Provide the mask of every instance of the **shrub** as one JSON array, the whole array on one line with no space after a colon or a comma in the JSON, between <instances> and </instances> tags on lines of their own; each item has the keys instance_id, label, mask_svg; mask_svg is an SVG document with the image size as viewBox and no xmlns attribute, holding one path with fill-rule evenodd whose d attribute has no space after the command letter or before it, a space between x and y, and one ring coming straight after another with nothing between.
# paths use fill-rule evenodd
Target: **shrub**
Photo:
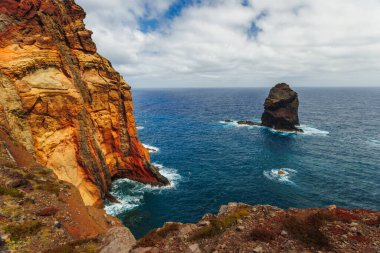
<instances>
[{"instance_id":1,"label":"shrub","mask_svg":"<svg viewBox=\"0 0 380 253\"><path fill-rule=\"evenodd\" d=\"M249 236L249 239L256 241L259 241L268 242L275 239L277 234L275 231L269 230L265 228L254 228L251 232Z\"/></svg>"},{"instance_id":2,"label":"shrub","mask_svg":"<svg viewBox=\"0 0 380 253\"><path fill-rule=\"evenodd\" d=\"M374 227L380 226L380 215L374 220L369 220L365 223L370 226L376 226Z\"/></svg>"},{"instance_id":3,"label":"shrub","mask_svg":"<svg viewBox=\"0 0 380 253\"><path fill-rule=\"evenodd\" d=\"M47 250L43 253L95 253L99 252L99 248L98 241L97 239L82 239L84 240L79 240L70 242L56 248Z\"/></svg>"},{"instance_id":4,"label":"shrub","mask_svg":"<svg viewBox=\"0 0 380 253\"><path fill-rule=\"evenodd\" d=\"M18 198L22 198L24 195L24 193L20 192L18 189L10 188L2 186L0 186L0 195L8 195L12 197Z\"/></svg>"},{"instance_id":5,"label":"shrub","mask_svg":"<svg viewBox=\"0 0 380 253\"><path fill-rule=\"evenodd\" d=\"M208 238L222 233L228 228L236 224L237 220L245 216L249 215L249 211L245 209L240 209L226 216L218 217L210 221L210 225L205 227L203 227L197 230L190 236L190 240L195 240L199 239Z\"/></svg>"},{"instance_id":6,"label":"shrub","mask_svg":"<svg viewBox=\"0 0 380 253\"><path fill-rule=\"evenodd\" d=\"M156 229L150 232L145 236L138 241L136 245L136 247L150 247L155 245L161 240L167 236L168 234L179 229L179 224L175 223L168 223L170 224L166 224L163 228L159 229Z\"/></svg>"},{"instance_id":7,"label":"shrub","mask_svg":"<svg viewBox=\"0 0 380 253\"><path fill-rule=\"evenodd\" d=\"M312 244L318 247L326 248L329 247L329 243L327 237L319 230L324 220L323 216L318 214L314 214L309 216L306 220L302 221L299 220L294 217L289 217L284 221L284 225L285 229L289 231L296 239L308 245Z\"/></svg>"},{"instance_id":8,"label":"shrub","mask_svg":"<svg viewBox=\"0 0 380 253\"><path fill-rule=\"evenodd\" d=\"M21 224L13 225L8 225L3 228L4 232L9 233L10 235L10 239L13 241L18 241L23 238L29 235L31 235L37 232L41 229L42 225L40 222L36 221L29 221Z\"/></svg>"}]
</instances>

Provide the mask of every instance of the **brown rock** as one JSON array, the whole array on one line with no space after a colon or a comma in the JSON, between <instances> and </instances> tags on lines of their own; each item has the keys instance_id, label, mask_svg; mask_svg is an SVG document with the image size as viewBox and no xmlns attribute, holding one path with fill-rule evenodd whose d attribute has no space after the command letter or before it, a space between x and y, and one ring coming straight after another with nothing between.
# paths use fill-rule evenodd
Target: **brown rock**
<instances>
[{"instance_id":1,"label":"brown rock","mask_svg":"<svg viewBox=\"0 0 380 253\"><path fill-rule=\"evenodd\" d=\"M123 253L128 253L136 242L136 241L134 237L128 228L124 227L113 227L115 228L111 228L103 237L102 240L102 244L103 246L100 252L101 253L116 253L114 252Z\"/></svg>"},{"instance_id":2,"label":"brown rock","mask_svg":"<svg viewBox=\"0 0 380 253\"><path fill-rule=\"evenodd\" d=\"M262 121L262 125L278 130L285 131L303 131L296 127L299 125L298 108L299 105L298 94L290 88L288 84L284 83L279 83L271 89L268 96L265 101L264 106L264 112L261 119Z\"/></svg>"},{"instance_id":3,"label":"brown rock","mask_svg":"<svg viewBox=\"0 0 380 253\"><path fill-rule=\"evenodd\" d=\"M54 207L49 207L42 209L37 212L36 214L40 216L51 216L55 215L58 211L58 209Z\"/></svg>"}]
</instances>

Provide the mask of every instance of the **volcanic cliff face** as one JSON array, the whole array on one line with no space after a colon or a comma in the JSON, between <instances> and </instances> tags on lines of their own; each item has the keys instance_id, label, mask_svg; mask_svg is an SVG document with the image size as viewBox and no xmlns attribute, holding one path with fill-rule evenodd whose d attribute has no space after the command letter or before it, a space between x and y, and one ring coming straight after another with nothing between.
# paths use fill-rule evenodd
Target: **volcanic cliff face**
<instances>
[{"instance_id":1,"label":"volcanic cliff face","mask_svg":"<svg viewBox=\"0 0 380 253\"><path fill-rule=\"evenodd\" d=\"M96 53L96 47L91 38L91 32L85 29L83 21L86 13L72 0L0 0L0 127L4 129L6 124L10 136L18 141L43 165L54 170L59 179L72 183L78 188L86 205L100 205L111 186L111 179L117 177L126 177L140 182L161 185L169 183L150 163L148 152L138 140L133 113L133 108L130 87L112 67L110 62Z\"/></svg>"},{"instance_id":2,"label":"volcanic cliff face","mask_svg":"<svg viewBox=\"0 0 380 253\"><path fill-rule=\"evenodd\" d=\"M264 106L264 112L261 119L262 121L262 125L273 128L277 130L288 131L302 131L295 126L299 125L298 110L299 102L298 98L298 94L290 88L288 84L284 83L279 83L273 87L270 91L268 96L265 101Z\"/></svg>"}]
</instances>

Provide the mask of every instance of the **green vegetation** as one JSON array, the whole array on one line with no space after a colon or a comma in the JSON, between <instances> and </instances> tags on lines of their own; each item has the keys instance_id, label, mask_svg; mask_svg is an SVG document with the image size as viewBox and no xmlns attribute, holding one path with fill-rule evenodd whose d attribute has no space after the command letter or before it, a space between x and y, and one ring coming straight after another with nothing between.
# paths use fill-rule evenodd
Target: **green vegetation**
<instances>
[{"instance_id":1,"label":"green vegetation","mask_svg":"<svg viewBox=\"0 0 380 253\"><path fill-rule=\"evenodd\" d=\"M6 195L17 198L22 198L24 195L24 193L20 192L18 189L10 188L2 186L0 186L0 195Z\"/></svg>"},{"instance_id":2,"label":"green vegetation","mask_svg":"<svg viewBox=\"0 0 380 253\"><path fill-rule=\"evenodd\" d=\"M208 238L222 233L227 229L232 226L236 224L238 219L240 219L245 216L249 216L249 211L245 209L240 209L226 216L220 217L218 217L212 220L210 220L210 225L208 226L203 227L197 230L190 236L190 240L195 240L199 239Z\"/></svg>"},{"instance_id":3,"label":"green vegetation","mask_svg":"<svg viewBox=\"0 0 380 253\"><path fill-rule=\"evenodd\" d=\"M4 232L10 234L10 239L13 241L18 241L23 238L29 235L31 235L37 232L41 229L42 225L40 222L34 221L29 221L24 223L15 225L8 225L3 228Z\"/></svg>"},{"instance_id":4,"label":"green vegetation","mask_svg":"<svg viewBox=\"0 0 380 253\"><path fill-rule=\"evenodd\" d=\"M79 240L71 242L59 247L45 251L45 253L98 253L99 251L99 247L97 239L82 239L84 240Z\"/></svg>"}]
</instances>

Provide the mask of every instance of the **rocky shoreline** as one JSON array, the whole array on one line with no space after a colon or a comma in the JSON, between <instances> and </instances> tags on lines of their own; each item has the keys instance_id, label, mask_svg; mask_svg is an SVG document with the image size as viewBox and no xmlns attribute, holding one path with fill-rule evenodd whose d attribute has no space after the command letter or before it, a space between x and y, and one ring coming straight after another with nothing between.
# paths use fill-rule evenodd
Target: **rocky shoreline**
<instances>
[{"instance_id":1,"label":"rocky shoreline","mask_svg":"<svg viewBox=\"0 0 380 253\"><path fill-rule=\"evenodd\" d=\"M97 53L89 31L85 27L83 21L86 12L72 0L59 1L47 0L6 0L1 2L0 11L0 233L0 252L91 253L136 253L181 252L194 253L211 252L215 253L226 252L380 252L380 212L365 210L349 210L334 207L307 209L291 209L285 210L270 206L251 206L240 203L232 203L221 207L217 215L207 214L196 224L188 224L168 222L161 228L155 229L138 241L119 219L109 215L102 209L104 199L113 199L109 193L114 179L124 177L144 183L162 186L170 183L150 161L148 150L139 141L134 120L131 88L113 68L110 62ZM265 110L261 122L239 121L241 125L268 126L280 131L298 131L298 96L285 84L278 84L270 92L264 106Z\"/></svg>"}]
</instances>

